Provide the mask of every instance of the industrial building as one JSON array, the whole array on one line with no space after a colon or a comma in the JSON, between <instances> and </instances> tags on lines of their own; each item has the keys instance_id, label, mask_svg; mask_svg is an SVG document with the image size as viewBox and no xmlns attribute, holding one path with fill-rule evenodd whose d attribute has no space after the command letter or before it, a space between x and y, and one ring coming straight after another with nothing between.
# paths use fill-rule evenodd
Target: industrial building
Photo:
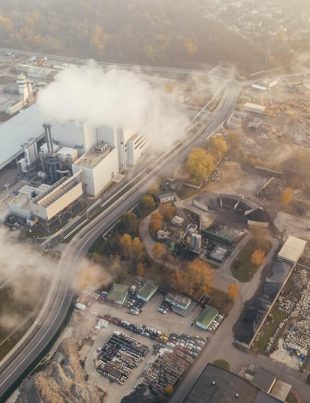
<instances>
[{"instance_id":1,"label":"industrial building","mask_svg":"<svg viewBox=\"0 0 310 403\"><path fill-rule=\"evenodd\" d=\"M148 281L138 290L137 295L138 298L145 302L149 302L149 301L156 292L158 288L158 287L155 283L151 281Z\"/></svg>"},{"instance_id":2,"label":"industrial building","mask_svg":"<svg viewBox=\"0 0 310 403\"><path fill-rule=\"evenodd\" d=\"M86 193L91 196L97 196L106 186L110 184L113 179L119 171L118 157L116 148L102 142L97 145L91 150L72 164L72 172L75 173L81 172L83 184L85 185Z\"/></svg>"},{"instance_id":3,"label":"industrial building","mask_svg":"<svg viewBox=\"0 0 310 403\"><path fill-rule=\"evenodd\" d=\"M209 305L207 305L202 311L197 318L195 322L196 326L204 330L207 330L211 324L218 315L218 310L213 307Z\"/></svg>"},{"instance_id":4,"label":"industrial building","mask_svg":"<svg viewBox=\"0 0 310 403\"><path fill-rule=\"evenodd\" d=\"M307 242L301 239L297 238L293 236L289 236L282 247L278 254L278 259L280 260L287 261L285 262L296 264L303 253L305 249Z\"/></svg>"},{"instance_id":5,"label":"industrial building","mask_svg":"<svg viewBox=\"0 0 310 403\"><path fill-rule=\"evenodd\" d=\"M112 286L111 290L109 292L107 297L109 301L113 302L120 305L123 305L127 297L129 287L126 285L115 283Z\"/></svg>"},{"instance_id":6,"label":"industrial building","mask_svg":"<svg viewBox=\"0 0 310 403\"><path fill-rule=\"evenodd\" d=\"M259 114L263 114L264 113L266 108L265 106L251 103L247 103L243 105L243 108L245 111Z\"/></svg>"},{"instance_id":7,"label":"industrial building","mask_svg":"<svg viewBox=\"0 0 310 403\"><path fill-rule=\"evenodd\" d=\"M84 193L92 197L98 196L114 180L118 179L120 171L132 168L138 161L147 147L147 140L143 135L121 128L102 127L96 128L79 122L69 121L64 123L54 122L46 122L36 103L22 110L0 126L0 170L7 166L18 168L16 175L24 177L30 185L35 184L30 196L18 191L15 195L6 201L6 206L1 213L1 218L5 219L11 214L27 220L38 219L48 227L54 218L61 218L66 210L73 212L72 206L81 200ZM31 82L22 73L18 79L18 87L22 106L30 100L32 96ZM49 185L42 194L39 190L41 184Z\"/></svg>"},{"instance_id":8,"label":"industrial building","mask_svg":"<svg viewBox=\"0 0 310 403\"><path fill-rule=\"evenodd\" d=\"M185 403L232 403L238 401L244 403L283 403L283 401L271 395L250 383L250 382L227 370L218 367L212 364L208 364L202 372L189 392L182 402Z\"/></svg>"},{"instance_id":9,"label":"industrial building","mask_svg":"<svg viewBox=\"0 0 310 403\"><path fill-rule=\"evenodd\" d=\"M40 218L45 221L49 221L82 197L83 193L83 189L79 174L76 174L69 178L63 178L57 182L46 191L42 193L30 200L30 208L33 215Z\"/></svg>"}]
</instances>

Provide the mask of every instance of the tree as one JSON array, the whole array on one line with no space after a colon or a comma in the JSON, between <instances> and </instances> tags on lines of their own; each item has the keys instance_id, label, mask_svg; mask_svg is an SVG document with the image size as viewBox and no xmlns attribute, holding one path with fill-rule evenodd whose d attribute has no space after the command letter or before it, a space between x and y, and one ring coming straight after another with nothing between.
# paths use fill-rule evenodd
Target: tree
<instances>
[{"instance_id":1,"label":"tree","mask_svg":"<svg viewBox=\"0 0 310 403\"><path fill-rule=\"evenodd\" d=\"M164 244L157 242L156 242L152 250L152 254L154 259L157 260L162 260L162 259L165 255L167 252L167 250Z\"/></svg>"},{"instance_id":2,"label":"tree","mask_svg":"<svg viewBox=\"0 0 310 403\"><path fill-rule=\"evenodd\" d=\"M127 212L121 216L120 224L121 226L121 230L126 233L130 233L133 234L137 233L138 227L138 222L136 214L132 212Z\"/></svg>"},{"instance_id":3,"label":"tree","mask_svg":"<svg viewBox=\"0 0 310 403\"><path fill-rule=\"evenodd\" d=\"M143 263L140 262L137 266L137 275L141 277L144 277L145 271Z\"/></svg>"},{"instance_id":4,"label":"tree","mask_svg":"<svg viewBox=\"0 0 310 403\"><path fill-rule=\"evenodd\" d=\"M213 271L208 264L198 259L191 262L182 270L175 271L172 275L172 285L176 291L183 293L197 300L204 294L209 291L213 283L213 279L214 275Z\"/></svg>"},{"instance_id":5,"label":"tree","mask_svg":"<svg viewBox=\"0 0 310 403\"><path fill-rule=\"evenodd\" d=\"M191 176L196 180L200 181L204 179L210 175L214 168L214 160L212 155L208 154L204 149L200 148L196 148L191 151L188 157L186 164L186 168Z\"/></svg>"},{"instance_id":6,"label":"tree","mask_svg":"<svg viewBox=\"0 0 310 403\"><path fill-rule=\"evenodd\" d=\"M230 283L228 286L228 294L231 298L235 298L240 295L240 287L238 283Z\"/></svg>"},{"instance_id":7,"label":"tree","mask_svg":"<svg viewBox=\"0 0 310 403\"><path fill-rule=\"evenodd\" d=\"M151 215L150 223L149 228L149 229L151 233L156 233L162 226L163 221L162 216L159 212L156 212Z\"/></svg>"},{"instance_id":8,"label":"tree","mask_svg":"<svg viewBox=\"0 0 310 403\"><path fill-rule=\"evenodd\" d=\"M164 392L167 396L171 396L173 394L174 390L174 389L173 385L169 384L165 387Z\"/></svg>"},{"instance_id":9,"label":"tree","mask_svg":"<svg viewBox=\"0 0 310 403\"><path fill-rule=\"evenodd\" d=\"M156 206L154 199L151 195L147 194L145 195L144 195L140 203L140 207L145 210L153 210Z\"/></svg>"},{"instance_id":10,"label":"tree","mask_svg":"<svg viewBox=\"0 0 310 403\"><path fill-rule=\"evenodd\" d=\"M256 266L258 267L259 266L262 264L265 258L265 251L262 249L259 248L254 250L251 256L251 263Z\"/></svg>"},{"instance_id":11,"label":"tree","mask_svg":"<svg viewBox=\"0 0 310 403\"><path fill-rule=\"evenodd\" d=\"M288 187L287 187L282 191L281 198L281 203L283 206L287 206L288 205L292 202L294 193L292 188Z\"/></svg>"},{"instance_id":12,"label":"tree","mask_svg":"<svg viewBox=\"0 0 310 403\"><path fill-rule=\"evenodd\" d=\"M216 160L218 160L222 158L227 152L228 151L228 147L227 143L221 134L216 136L212 137L210 146L211 150L211 153Z\"/></svg>"},{"instance_id":13,"label":"tree","mask_svg":"<svg viewBox=\"0 0 310 403\"><path fill-rule=\"evenodd\" d=\"M126 233L120 238L121 252L121 254L125 259L130 260L132 256L132 236Z\"/></svg>"},{"instance_id":14,"label":"tree","mask_svg":"<svg viewBox=\"0 0 310 403\"><path fill-rule=\"evenodd\" d=\"M189 55L193 55L197 53L198 49L198 47L192 39L187 39L184 44L185 47Z\"/></svg>"},{"instance_id":15,"label":"tree","mask_svg":"<svg viewBox=\"0 0 310 403\"><path fill-rule=\"evenodd\" d=\"M171 220L175 215L176 211L175 212L175 207L170 203L161 203L159 209L160 213L165 221Z\"/></svg>"},{"instance_id":16,"label":"tree","mask_svg":"<svg viewBox=\"0 0 310 403\"><path fill-rule=\"evenodd\" d=\"M109 39L109 34L105 33L103 29L100 25L94 25L91 32L90 43L99 53L101 53L105 47L107 42Z\"/></svg>"},{"instance_id":17,"label":"tree","mask_svg":"<svg viewBox=\"0 0 310 403\"><path fill-rule=\"evenodd\" d=\"M139 237L135 237L132 241L132 246L131 244L132 252L132 256L133 262L137 264L141 259L143 254L143 244Z\"/></svg>"},{"instance_id":18,"label":"tree","mask_svg":"<svg viewBox=\"0 0 310 403\"><path fill-rule=\"evenodd\" d=\"M4 16L0 15L0 29L3 29L7 31L13 31L14 27L14 23L12 21L10 17L6 16Z\"/></svg>"}]
</instances>

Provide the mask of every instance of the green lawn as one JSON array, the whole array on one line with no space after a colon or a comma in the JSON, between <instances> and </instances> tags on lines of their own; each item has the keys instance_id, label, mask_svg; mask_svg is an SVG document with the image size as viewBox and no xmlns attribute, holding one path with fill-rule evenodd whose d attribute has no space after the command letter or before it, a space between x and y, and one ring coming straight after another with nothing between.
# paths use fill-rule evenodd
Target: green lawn
<instances>
[{"instance_id":1,"label":"green lawn","mask_svg":"<svg viewBox=\"0 0 310 403\"><path fill-rule=\"evenodd\" d=\"M230 369L230 365L227 361L222 359L219 359L215 361L214 360L213 364L218 367L224 369L228 370Z\"/></svg>"},{"instance_id":2,"label":"green lawn","mask_svg":"<svg viewBox=\"0 0 310 403\"><path fill-rule=\"evenodd\" d=\"M262 249L265 251L265 255L267 255L271 247L271 242L265 239L252 239L243 247L233 262L231 268L232 275L241 282L246 282L250 281L256 272L258 267L251 262L251 256L255 249Z\"/></svg>"},{"instance_id":3,"label":"green lawn","mask_svg":"<svg viewBox=\"0 0 310 403\"><path fill-rule=\"evenodd\" d=\"M277 305L271 310L272 318L273 318L271 323L267 324L265 323L262 328L260 334L259 338L257 338L253 346L253 350L254 350L262 354L266 354L266 348L271 337L275 332L279 325L285 318L288 315L284 312L278 310Z\"/></svg>"}]
</instances>

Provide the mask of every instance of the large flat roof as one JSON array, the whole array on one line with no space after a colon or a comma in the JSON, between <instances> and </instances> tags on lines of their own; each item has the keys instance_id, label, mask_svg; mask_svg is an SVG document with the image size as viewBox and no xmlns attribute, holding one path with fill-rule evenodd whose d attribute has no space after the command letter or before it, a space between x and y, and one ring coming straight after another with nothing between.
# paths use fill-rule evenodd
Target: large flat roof
<instances>
[{"instance_id":1,"label":"large flat roof","mask_svg":"<svg viewBox=\"0 0 310 403\"><path fill-rule=\"evenodd\" d=\"M246 380L224 369L214 366L216 365L208 364L203 371L188 394L183 401L183 403L233 403L237 402L244 403L280 403L282 401L260 390L256 387ZM237 393L238 398L235 397Z\"/></svg>"},{"instance_id":2,"label":"large flat roof","mask_svg":"<svg viewBox=\"0 0 310 403\"><path fill-rule=\"evenodd\" d=\"M278 258L292 263L297 263L299 259L303 253L305 249L307 242L302 239L297 238L293 236L289 236L282 247L278 254Z\"/></svg>"},{"instance_id":3,"label":"large flat roof","mask_svg":"<svg viewBox=\"0 0 310 403\"><path fill-rule=\"evenodd\" d=\"M22 154L22 144L31 138L35 138L37 139L44 135L44 129L42 127L46 120L43 115L39 112L36 103L26 109L22 110L16 115L7 121L0 125L0 170L9 163Z\"/></svg>"},{"instance_id":4,"label":"large flat roof","mask_svg":"<svg viewBox=\"0 0 310 403\"><path fill-rule=\"evenodd\" d=\"M100 149L100 145L95 146L94 148L85 154L77 160L74 163L75 166L78 166L82 168L87 168L92 169L96 167L113 149L114 148L107 144L104 144L104 148Z\"/></svg>"}]
</instances>

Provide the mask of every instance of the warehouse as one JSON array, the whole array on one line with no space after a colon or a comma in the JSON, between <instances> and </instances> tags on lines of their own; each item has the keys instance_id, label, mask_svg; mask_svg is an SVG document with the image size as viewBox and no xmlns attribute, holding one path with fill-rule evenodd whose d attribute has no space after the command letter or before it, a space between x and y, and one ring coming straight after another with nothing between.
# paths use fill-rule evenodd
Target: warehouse
<instances>
[{"instance_id":1,"label":"warehouse","mask_svg":"<svg viewBox=\"0 0 310 403\"><path fill-rule=\"evenodd\" d=\"M281 260L291 263L296 264L303 253L305 249L307 242L301 239L297 238L293 236L289 236L282 247L278 254L278 259Z\"/></svg>"},{"instance_id":2,"label":"warehouse","mask_svg":"<svg viewBox=\"0 0 310 403\"><path fill-rule=\"evenodd\" d=\"M232 403L238 401L244 403L279 403L283 401L276 398L261 390L246 380L226 370L211 364L208 364L203 371L188 394L183 401L183 403Z\"/></svg>"},{"instance_id":3,"label":"warehouse","mask_svg":"<svg viewBox=\"0 0 310 403\"><path fill-rule=\"evenodd\" d=\"M35 198L31 199L29 203L32 214L37 217L45 221L49 221L65 210L71 205L82 197L83 193L82 185L79 174L78 174L68 178L64 177Z\"/></svg>"},{"instance_id":4,"label":"warehouse","mask_svg":"<svg viewBox=\"0 0 310 403\"><path fill-rule=\"evenodd\" d=\"M218 315L218 310L213 307L212 307L209 305L207 305L202 311L197 318L195 322L196 326L204 330L207 330L213 321Z\"/></svg>"},{"instance_id":5,"label":"warehouse","mask_svg":"<svg viewBox=\"0 0 310 403\"><path fill-rule=\"evenodd\" d=\"M151 281L148 281L138 290L137 295L138 298L145 302L149 302L149 301L156 292L158 288L158 287L155 283Z\"/></svg>"},{"instance_id":6,"label":"warehouse","mask_svg":"<svg viewBox=\"0 0 310 403\"><path fill-rule=\"evenodd\" d=\"M245 111L250 112L256 113L258 114L262 114L264 113L266 108L265 106L251 103L245 103L243 107Z\"/></svg>"},{"instance_id":7,"label":"warehouse","mask_svg":"<svg viewBox=\"0 0 310 403\"><path fill-rule=\"evenodd\" d=\"M130 288L126 285L115 283L112 286L111 290L109 292L107 297L110 301L115 303L116 304L123 305L127 297L128 293L128 288Z\"/></svg>"}]
</instances>

